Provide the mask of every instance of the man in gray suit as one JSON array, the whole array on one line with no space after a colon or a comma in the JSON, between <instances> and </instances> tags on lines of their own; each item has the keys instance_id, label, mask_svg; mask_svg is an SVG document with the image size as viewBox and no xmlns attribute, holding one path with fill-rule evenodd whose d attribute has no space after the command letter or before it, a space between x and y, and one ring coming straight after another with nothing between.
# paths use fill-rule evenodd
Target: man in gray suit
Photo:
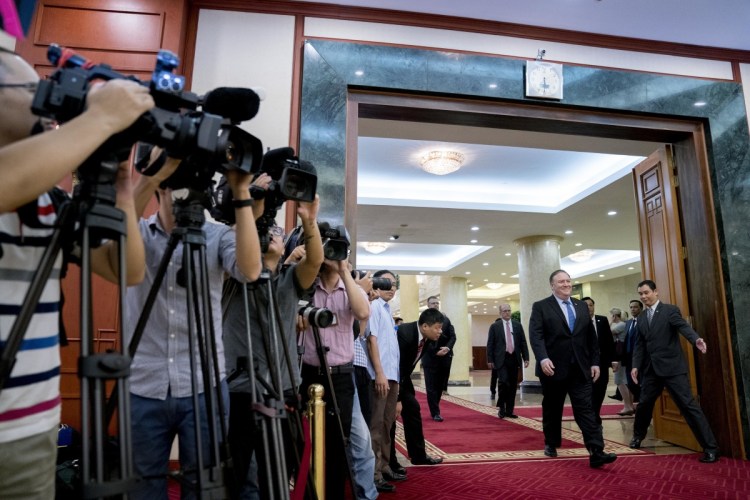
<instances>
[{"instance_id":1,"label":"man in gray suit","mask_svg":"<svg viewBox=\"0 0 750 500\"><path fill-rule=\"evenodd\" d=\"M679 308L673 305L660 302L655 282L649 280L645 280L638 284L638 293L646 309L641 316L646 316L646 321L638 320L638 339L633 356L632 378L637 384L640 376L641 394L635 417L633 438L630 443L630 448L639 448L650 424L655 403L665 386L666 387L698 441L704 449L704 454L699 460L705 463L712 463L718 461L719 451L717 442L700 407L693 397L688 377L688 369L680 344L679 335L683 336L704 354L707 349L706 342L694 331L682 317Z\"/></svg>"},{"instance_id":2,"label":"man in gray suit","mask_svg":"<svg viewBox=\"0 0 750 500\"><path fill-rule=\"evenodd\" d=\"M507 303L502 303L499 308L501 317L491 325L488 333L487 350L488 365L492 370L497 372L498 396L497 405L499 418L519 418L514 414L515 400L518 383L518 370L521 366L528 367L529 361L529 353L522 325L518 322L511 319L511 306ZM494 386L491 392L495 392Z\"/></svg>"}]
</instances>

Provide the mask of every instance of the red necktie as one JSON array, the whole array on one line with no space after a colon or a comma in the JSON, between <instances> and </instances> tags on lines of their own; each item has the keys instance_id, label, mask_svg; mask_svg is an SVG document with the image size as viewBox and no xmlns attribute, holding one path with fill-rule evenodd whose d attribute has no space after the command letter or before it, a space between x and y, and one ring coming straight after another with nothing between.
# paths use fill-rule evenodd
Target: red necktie
<instances>
[{"instance_id":1,"label":"red necktie","mask_svg":"<svg viewBox=\"0 0 750 500\"><path fill-rule=\"evenodd\" d=\"M421 353L423 349L425 343L425 339L423 337L418 344L418 347L416 357L414 363L415 364L419 361Z\"/></svg>"},{"instance_id":2,"label":"red necktie","mask_svg":"<svg viewBox=\"0 0 750 500\"><path fill-rule=\"evenodd\" d=\"M512 354L514 349L513 348L513 340L509 322L505 321L505 332L506 348L506 352Z\"/></svg>"}]
</instances>

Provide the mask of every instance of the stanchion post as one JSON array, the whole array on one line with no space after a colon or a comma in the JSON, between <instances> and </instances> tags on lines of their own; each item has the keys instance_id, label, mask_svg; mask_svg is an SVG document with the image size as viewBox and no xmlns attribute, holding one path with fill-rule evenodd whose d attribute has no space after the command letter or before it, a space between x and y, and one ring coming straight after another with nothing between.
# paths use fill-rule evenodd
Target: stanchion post
<instances>
[{"instance_id":1,"label":"stanchion post","mask_svg":"<svg viewBox=\"0 0 750 500\"><path fill-rule=\"evenodd\" d=\"M314 486L317 494L317 498L325 498L325 424L326 404L323 399L325 390L321 384L311 384L308 389L308 394L309 398L307 411L310 424L310 438L312 445L312 466L314 482Z\"/></svg>"}]
</instances>

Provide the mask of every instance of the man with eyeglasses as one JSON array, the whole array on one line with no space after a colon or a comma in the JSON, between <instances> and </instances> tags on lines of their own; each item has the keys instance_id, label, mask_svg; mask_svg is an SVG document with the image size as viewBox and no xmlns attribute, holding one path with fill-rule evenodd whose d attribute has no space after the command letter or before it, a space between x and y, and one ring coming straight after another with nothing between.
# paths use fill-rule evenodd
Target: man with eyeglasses
<instances>
[{"instance_id":1,"label":"man with eyeglasses","mask_svg":"<svg viewBox=\"0 0 750 500\"><path fill-rule=\"evenodd\" d=\"M501 317L491 325L488 334L487 349L488 365L497 377L497 396L498 418L519 418L514 414L515 400L518 383L518 371L522 364L525 369L529 363L529 352L522 325L518 322L511 319L511 306L507 303L502 303L499 308Z\"/></svg>"},{"instance_id":2,"label":"man with eyeglasses","mask_svg":"<svg viewBox=\"0 0 750 500\"><path fill-rule=\"evenodd\" d=\"M108 82L88 91L86 111L55 130L30 136L39 119L31 113L31 102L39 78L33 68L15 53L0 48L0 171L3 179L0 185L0 335L0 345L5 345L7 335L15 321L31 280L50 241L57 218L58 204L68 196L54 185L81 164L110 136L126 128L155 104L144 86L122 80ZM30 498L52 498L54 494L57 434L61 411L59 335L61 255L58 255L35 312L16 357L16 361L0 393L0 495L3 499ZM127 282L132 285L143 278L143 245L138 234L128 167L121 165L115 185L117 194L116 206L125 212L127 220ZM92 270L109 281L118 282L117 243L108 242L91 251Z\"/></svg>"},{"instance_id":3,"label":"man with eyeglasses","mask_svg":"<svg viewBox=\"0 0 750 500\"><path fill-rule=\"evenodd\" d=\"M284 229L274 224L268 228L268 246L261 256L262 266L268 273L278 311L277 322L273 323L268 313L268 283L265 278L257 282L244 284L232 278L226 282L222 301L224 306L224 341L230 396L229 442L241 498L267 498L269 494L265 483L267 464L261 459L264 455L251 398L251 377L246 368L248 353L246 316L249 320L253 361L257 377L262 377L264 382L274 386L270 371L272 367L279 369L284 401L288 411L297 411L299 407L298 389L302 381L297 360L297 328L299 300L309 295L323 260L322 241L316 221L319 205L319 197L312 202L297 202L297 211L301 224L284 242ZM267 359L268 343L274 330L279 332L278 359ZM256 218L264 213L264 199L255 200L253 208ZM268 188L268 175L263 173L254 183L261 188ZM285 434L284 438L287 446L297 442L300 436ZM262 396L269 392L256 380L256 389ZM292 471L291 454L287 452L288 471ZM293 361L289 367L283 345ZM247 289L247 313L242 287ZM290 426L284 425L284 431L290 430Z\"/></svg>"}]
</instances>

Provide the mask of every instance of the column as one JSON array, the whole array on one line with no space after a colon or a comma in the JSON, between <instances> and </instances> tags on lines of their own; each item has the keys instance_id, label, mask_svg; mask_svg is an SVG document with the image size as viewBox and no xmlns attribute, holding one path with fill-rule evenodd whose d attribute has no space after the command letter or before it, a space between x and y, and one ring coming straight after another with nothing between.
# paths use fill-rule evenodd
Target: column
<instances>
[{"instance_id":1,"label":"column","mask_svg":"<svg viewBox=\"0 0 750 500\"><path fill-rule=\"evenodd\" d=\"M521 238L514 241L517 251L519 274L521 322L527 335L528 343L528 325L533 303L550 295L549 275L554 271L560 268L560 244L562 237L551 235L540 235ZM524 370L524 381L521 388L529 389L540 386L535 373L536 360L529 341L529 348L530 360L529 367Z\"/></svg>"},{"instance_id":2,"label":"column","mask_svg":"<svg viewBox=\"0 0 750 500\"><path fill-rule=\"evenodd\" d=\"M467 280L463 278L446 277L440 276L440 311L448 316L454 327L457 339L453 349L453 357L449 385L470 385L469 369L472 364L472 341L467 308Z\"/></svg>"},{"instance_id":3,"label":"column","mask_svg":"<svg viewBox=\"0 0 750 500\"><path fill-rule=\"evenodd\" d=\"M399 304L400 312L399 316L406 322L418 321L419 315L419 286L415 275L399 275L399 281L400 285L399 292Z\"/></svg>"}]
</instances>

